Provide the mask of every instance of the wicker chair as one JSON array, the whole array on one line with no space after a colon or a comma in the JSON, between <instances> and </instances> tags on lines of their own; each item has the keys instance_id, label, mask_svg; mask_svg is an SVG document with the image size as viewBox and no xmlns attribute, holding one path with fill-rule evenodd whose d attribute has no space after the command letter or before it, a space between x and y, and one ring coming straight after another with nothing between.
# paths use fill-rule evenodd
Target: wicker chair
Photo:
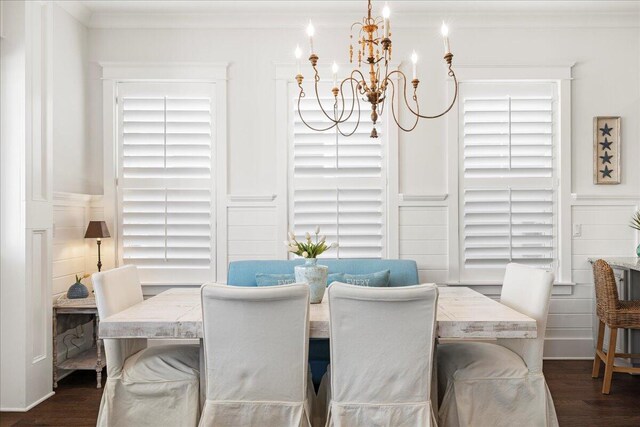
<instances>
[{"instance_id":1,"label":"wicker chair","mask_svg":"<svg viewBox=\"0 0 640 427\"><path fill-rule=\"evenodd\" d=\"M640 367L615 366L615 357L629 358L640 357L640 354L615 353L618 330L619 328L634 329L640 329L640 300L619 300L615 278L613 271L609 264L600 258L593 264L596 298L596 312L599 322L597 342L592 374L592 378L597 378L599 374L601 361L605 363L605 372L602 393L609 394L611 386L613 372L640 373ZM610 334L607 353L603 352L603 346L605 330L605 324L610 330Z\"/></svg>"}]
</instances>

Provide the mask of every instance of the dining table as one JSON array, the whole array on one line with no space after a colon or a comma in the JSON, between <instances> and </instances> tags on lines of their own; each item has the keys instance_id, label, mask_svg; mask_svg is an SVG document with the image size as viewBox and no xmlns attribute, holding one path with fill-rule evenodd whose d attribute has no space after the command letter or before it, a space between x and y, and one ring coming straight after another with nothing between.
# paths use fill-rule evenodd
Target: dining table
<instances>
[{"instance_id":1,"label":"dining table","mask_svg":"<svg viewBox=\"0 0 640 427\"><path fill-rule=\"evenodd\" d=\"M200 288L171 288L113 315L101 320L99 327L99 338L106 339L144 338L154 340L195 339L200 341L200 387L201 405L204 404L206 391L206 373L204 361L203 331ZM514 338L518 339L529 339L537 337L537 325L535 320L493 299L467 287L457 286L438 286L438 300L436 317L438 339L443 340ZM328 298L326 294L321 303L310 304L309 319L309 338L330 338L330 322ZM435 380L432 384L432 404L437 405L437 388Z\"/></svg>"},{"instance_id":2,"label":"dining table","mask_svg":"<svg viewBox=\"0 0 640 427\"><path fill-rule=\"evenodd\" d=\"M101 320L98 333L101 339L118 338L176 339L203 339L201 301L199 288L171 288L113 315ZM537 329L535 320L493 299L467 287L457 286L443 286L438 288L437 332L439 339L456 339L537 338ZM310 338L329 338L330 323L328 299L326 295L320 304L310 304Z\"/></svg>"}]
</instances>

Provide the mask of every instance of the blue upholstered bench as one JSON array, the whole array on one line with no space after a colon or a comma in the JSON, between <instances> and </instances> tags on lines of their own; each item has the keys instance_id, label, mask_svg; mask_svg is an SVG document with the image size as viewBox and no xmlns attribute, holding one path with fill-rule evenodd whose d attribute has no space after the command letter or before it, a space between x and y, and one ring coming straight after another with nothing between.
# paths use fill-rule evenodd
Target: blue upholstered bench
<instances>
[{"instance_id":1,"label":"blue upholstered bench","mask_svg":"<svg viewBox=\"0 0 640 427\"><path fill-rule=\"evenodd\" d=\"M318 264L329 266L329 273L368 274L390 269L390 279L389 286L394 287L401 286L414 285L419 283L416 261L410 260L371 259L319 259ZM257 286L255 278L256 273L277 274L294 274L294 266L304 263L303 258L295 260L255 260L230 262L228 270L227 284L237 286ZM326 371L329 360L329 339L312 339L310 343L309 360L312 371L313 381L316 387Z\"/></svg>"}]
</instances>

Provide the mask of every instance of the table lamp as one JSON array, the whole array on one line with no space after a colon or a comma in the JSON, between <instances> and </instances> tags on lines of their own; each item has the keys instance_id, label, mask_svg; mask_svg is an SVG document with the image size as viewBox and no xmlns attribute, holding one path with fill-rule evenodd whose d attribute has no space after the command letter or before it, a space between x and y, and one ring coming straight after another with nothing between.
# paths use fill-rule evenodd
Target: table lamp
<instances>
[{"instance_id":1,"label":"table lamp","mask_svg":"<svg viewBox=\"0 0 640 427\"><path fill-rule=\"evenodd\" d=\"M101 254L100 250L101 246L101 238L109 238L110 234L105 221L90 221L84 236L86 238L93 238L97 239L98 253L98 264L97 262L98 272L102 271L101 270L102 265L101 260Z\"/></svg>"}]
</instances>

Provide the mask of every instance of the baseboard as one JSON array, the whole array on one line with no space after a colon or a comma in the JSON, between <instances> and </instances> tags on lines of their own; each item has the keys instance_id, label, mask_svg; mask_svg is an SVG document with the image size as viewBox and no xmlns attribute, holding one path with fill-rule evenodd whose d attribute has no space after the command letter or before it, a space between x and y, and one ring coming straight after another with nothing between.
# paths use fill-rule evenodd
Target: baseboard
<instances>
[{"instance_id":1,"label":"baseboard","mask_svg":"<svg viewBox=\"0 0 640 427\"><path fill-rule=\"evenodd\" d=\"M589 338L545 338L544 358L550 360L556 359L559 360L580 360L593 359L594 349L593 339Z\"/></svg>"},{"instance_id":2,"label":"baseboard","mask_svg":"<svg viewBox=\"0 0 640 427\"><path fill-rule=\"evenodd\" d=\"M589 357L584 356L576 357L572 357L566 356L568 357L561 356L558 356L554 357L543 357L543 360L547 360L551 361L556 360L586 360L593 361L593 356Z\"/></svg>"},{"instance_id":3,"label":"baseboard","mask_svg":"<svg viewBox=\"0 0 640 427\"><path fill-rule=\"evenodd\" d=\"M55 394L53 391L46 395L24 408L12 408L0 407L0 412L26 412L38 405L49 398Z\"/></svg>"}]
</instances>

